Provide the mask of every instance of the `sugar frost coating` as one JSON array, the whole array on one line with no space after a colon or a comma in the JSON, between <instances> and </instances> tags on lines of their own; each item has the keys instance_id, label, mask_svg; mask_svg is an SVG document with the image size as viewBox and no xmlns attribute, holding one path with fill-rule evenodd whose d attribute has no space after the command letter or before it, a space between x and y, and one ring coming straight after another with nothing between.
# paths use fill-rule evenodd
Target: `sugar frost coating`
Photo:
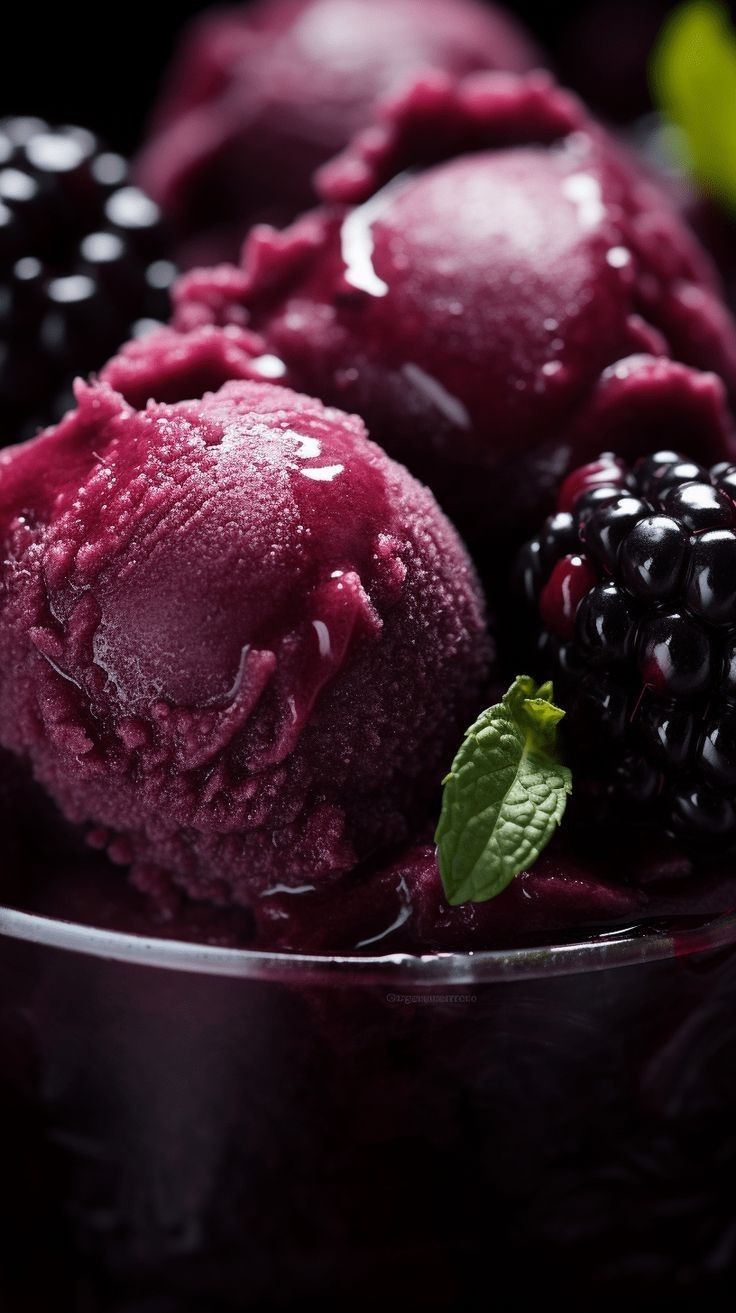
<instances>
[{"instance_id":1,"label":"sugar frost coating","mask_svg":"<svg viewBox=\"0 0 736 1313\"><path fill-rule=\"evenodd\" d=\"M368 440L360 421L283 389L246 381L228 384L202 400L135 411L105 384L78 387L79 408L58 427L0 457L0 534L3 550L0 598L0 743L26 759L69 820L89 829L90 839L152 889L171 877L196 896L245 902L273 881L299 882L331 878L380 845L402 838L425 810L464 724L479 700L487 655L482 602L472 567L456 535L427 492Z\"/></svg>"}]
</instances>

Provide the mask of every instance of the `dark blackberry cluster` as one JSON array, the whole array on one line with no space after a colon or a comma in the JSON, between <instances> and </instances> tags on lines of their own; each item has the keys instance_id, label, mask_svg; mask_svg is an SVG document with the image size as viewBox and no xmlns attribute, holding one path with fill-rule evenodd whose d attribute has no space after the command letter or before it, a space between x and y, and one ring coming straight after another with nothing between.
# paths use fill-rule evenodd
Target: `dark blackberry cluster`
<instances>
[{"instance_id":1,"label":"dark blackberry cluster","mask_svg":"<svg viewBox=\"0 0 736 1313\"><path fill-rule=\"evenodd\" d=\"M158 207L130 182L125 159L103 149L94 134L80 127L53 128L37 118L0 119L0 444L30 435L39 427L58 419L70 405L72 378L99 367L123 341L168 315L168 290L175 271L167 258Z\"/></svg>"},{"instance_id":2,"label":"dark blackberry cluster","mask_svg":"<svg viewBox=\"0 0 736 1313\"><path fill-rule=\"evenodd\" d=\"M555 680L557 698L566 709L565 731L571 761L578 766L576 792L589 819L627 815L691 845L721 852L736 848L736 465L722 464L707 470L676 453L664 451L640 460L631 471L611 454L571 474L561 489L557 512L547 520L541 535L524 548L519 562L524 591L540 623L540 673Z\"/></svg>"}]
</instances>

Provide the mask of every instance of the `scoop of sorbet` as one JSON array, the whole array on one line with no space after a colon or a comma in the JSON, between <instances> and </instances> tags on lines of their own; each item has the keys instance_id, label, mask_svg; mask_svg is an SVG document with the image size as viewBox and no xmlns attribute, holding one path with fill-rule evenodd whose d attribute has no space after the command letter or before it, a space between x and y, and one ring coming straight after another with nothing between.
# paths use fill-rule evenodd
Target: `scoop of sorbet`
<instances>
[{"instance_id":1,"label":"scoop of sorbet","mask_svg":"<svg viewBox=\"0 0 736 1313\"><path fill-rule=\"evenodd\" d=\"M187 239L181 256L190 262L234 256L250 223L260 219L283 224L315 201L311 175L369 121L374 104L422 70L441 69L457 75L484 68L524 71L541 62L531 42L507 14L472 0L263 0L258 4L207 14L190 28L176 56L153 119L149 141L139 162L139 177L162 206L180 238Z\"/></svg>"},{"instance_id":2,"label":"scoop of sorbet","mask_svg":"<svg viewBox=\"0 0 736 1313\"><path fill-rule=\"evenodd\" d=\"M464 725L479 703L488 652L480 590L463 546L427 491L367 439L361 421L281 388L242 380L200 400L136 411L107 385L78 386L78 408L55 429L0 456L0 744L23 758L66 816L152 890L171 878L197 897L248 903L256 889L335 877L364 855L406 833L426 809Z\"/></svg>"},{"instance_id":3,"label":"scoop of sorbet","mask_svg":"<svg viewBox=\"0 0 736 1313\"><path fill-rule=\"evenodd\" d=\"M287 379L297 386L362 414L377 440L431 485L470 542L486 544L538 520L566 468L587 455L580 435L594 392L616 361L645 353L717 371L736 393L736 327L720 300L711 265L672 207L573 98L540 75L481 74L456 82L440 77L423 81L387 108L382 119L322 173L322 190L329 203L283 233L257 228L244 248L243 267L192 272L178 287L178 327L247 321L288 369Z\"/></svg>"}]
</instances>

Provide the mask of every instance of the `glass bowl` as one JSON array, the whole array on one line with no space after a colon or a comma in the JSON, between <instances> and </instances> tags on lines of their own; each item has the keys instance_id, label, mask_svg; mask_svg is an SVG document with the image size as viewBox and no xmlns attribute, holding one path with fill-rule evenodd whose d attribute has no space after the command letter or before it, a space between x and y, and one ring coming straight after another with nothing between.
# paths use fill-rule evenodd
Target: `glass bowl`
<instances>
[{"instance_id":1,"label":"glass bowl","mask_svg":"<svg viewBox=\"0 0 736 1313\"><path fill-rule=\"evenodd\" d=\"M714 1308L727 1305L736 1266L736 917L626 931L551 947L471 954L307 957L223 948L108 931L0 907L0 1307L4 1313L47 1313L52 1304L68 1313L238 1313L269 1309L411 1307L448 1310L485 1309L496 1300L564 1299L567 1307Z\"/></svg>"}]
</instances>

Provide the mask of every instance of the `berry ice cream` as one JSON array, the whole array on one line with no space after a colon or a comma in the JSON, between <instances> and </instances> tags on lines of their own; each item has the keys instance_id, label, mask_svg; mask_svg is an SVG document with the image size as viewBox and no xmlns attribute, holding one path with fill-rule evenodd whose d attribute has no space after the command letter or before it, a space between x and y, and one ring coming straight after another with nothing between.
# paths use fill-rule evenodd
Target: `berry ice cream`
<instances>
[{"instance_id":1,"label":"berry ice cream","mask_svg":"<svg viewBox=\"0 0 736 1313\"><path fill-rule=\"evenodd\" d=\"M420 71L437 68L457 75L484 68L524 71L541 62L531 42L507 14L473 0L263 0L260 4L209 13L195 23L178 50L153 121L149 141L140 160L139 174L188 245L190 261L236 256L246 229L256 220L285 223L315 201L311 175L368 122L376 101L393 92Z\"/></svg>"},{"instance_id":2,"label":"berry ice cream","mask_svg":"<svg viewBox=\"0 0 736 1313\"><path fill-rule=\"evenodd\" d=\"M283 233L256 228L245 248L242 267L193 272L179 284L177 323L183 330L209 323L248 323L284 363L294 384L363 415L377 439L432 486L465 535L482 548L535 519L567 467L588 453L589 416L609 372L623 357L667 356L716 371L736 390L736 327L722 304L709 262L667 201L573 99L543 75L480 74L455 83L441 76L423 81L402 97L321 176L326 204Z\"/></svg>"},{"instance_id":3,"label":"berry ice cream","mask_svg":"<svg viewBox=\"0 0 736 1313\"><path fill-rule=\"evenodd\" d=\"M368 440L360 421L282 388L241 380L199 400L135 410L107 385L78 386L78 409L56 428L0 457L0 534L3 560L0 611L0 744L25 760L66 817L119 864L131 865L138 883L156 891L172 879L200 898L248 903L258 888L332 878L375 849L409 834L412 822L426 814L458 735L482 697L487 651L481 597L469 559L429 493Z\"/></svg>"},{"instance_id":4,"label":"berry ice cream","mask_svg":"<svg viewBox=\"0 0 736 1313\"><path fill-rule=\"evenodd\" d=\"M160 327L140 338L127 342L100 372L100 377L137 409L144 409L149 400L172 402L187 400L219 389L225 382L239 380L272 381L283 376L285 370L281 361L266 353L262 339L234 324L223 330L206 325L187 334L180 334L168 327Z\"/></svg>"}]
</instances>

